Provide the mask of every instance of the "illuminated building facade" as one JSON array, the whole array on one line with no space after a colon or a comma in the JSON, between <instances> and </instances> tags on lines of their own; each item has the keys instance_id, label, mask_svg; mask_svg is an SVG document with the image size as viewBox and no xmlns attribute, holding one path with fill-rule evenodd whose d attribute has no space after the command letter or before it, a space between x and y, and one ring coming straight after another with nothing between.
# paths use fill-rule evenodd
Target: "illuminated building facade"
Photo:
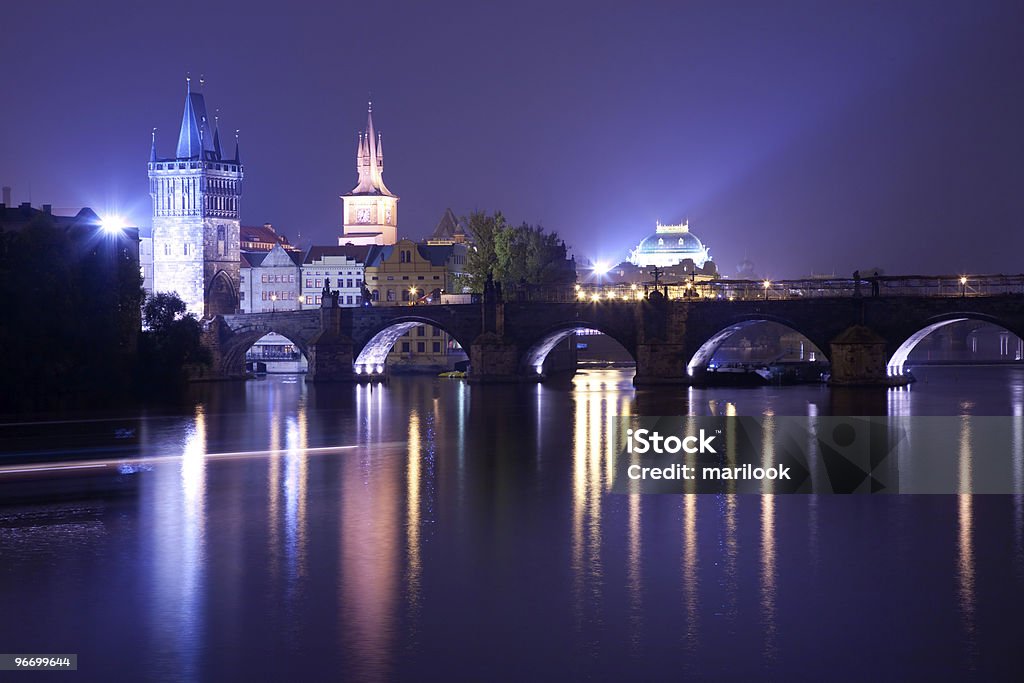
<instances>
[{"instance_id":1,"label":"illuminated building facade","mask_svg":"<svg viewBox=\"0 0 1024 683\"><path fill-rule=\"evenodd\" d=\"M238 310L240 279L239 208L243 173L236 136L234 156L228 159L222 151L217 119L211 128L203 93L192 91L189 79L175 157L163 158L157 156L155 128L148 168L153 217L153 288L159 292L176 291L186 304L188 311L202 317L234 313Z\"/></svg>"},{"instance_id":2,"label":"illuminated building facade","mask_svg":"<svg viewBox=\"0 0 1024 683\"><path fill-rule=\"evenodd\" d=\"M357 185L348 193L341 196L343 205L342 212L343 233L338 240L339 245L391 245L397 241L397 206L399 198L388 189L383 180L383 163L382 140L380 133L374 130L372 115L372 103L369 104L366 130L359 134L356 155L358 179Z\"/></svg>"},{"instance_id":3,"label":"illuminated building facade","mask_svg":"<svg viewBox=\"0 0 1024 683\"><path fill-rule=\"evenodd\" d=\"M698 268L703 268L710 259L710 252L696 235L689 231L688 221L678 225L665 225L657 224L655 233L644 238L630 254L629 262L641 268L655 266L662 268L675 266L688 259Z\"/></svg>"}]
</instances>

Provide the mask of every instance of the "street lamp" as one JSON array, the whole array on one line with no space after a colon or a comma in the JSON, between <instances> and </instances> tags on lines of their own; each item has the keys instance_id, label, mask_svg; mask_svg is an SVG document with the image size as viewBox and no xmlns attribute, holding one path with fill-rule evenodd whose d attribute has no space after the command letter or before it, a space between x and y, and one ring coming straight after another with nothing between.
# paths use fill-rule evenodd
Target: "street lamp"
<instances>
[{"instance_id":1,"label":"street lamp","mask_svg":"<svg viewBox=\"0 0 1024 683\"><path fill-rule=\"evenodd\" d=\"M770 281L766 279L766 280L763 281L764 295L765 300L769 299L768 298L769 289L771 285Z\"/></svg>"},{"instance_id":2,"label":"street lamp","mask_svg":"<svg viewBox=\"0 0 1024 683\"><path fill-rule=\"evenodd\" d=\"M276 312L276 303L277 297L276 293L271 295L272 307L272 312Z\"/></svg>"},{"instance_id":3,"label":"street lamp","mask_svg":"<svg viewBox=\"0 0 1024 683\"><path fill-rule=\"evenodd\" d=\"M959 280L961 287L961 296L964 297L966 296L966 286L968 279L966 276L961 276Z\"/></svg>"}]
</instances>

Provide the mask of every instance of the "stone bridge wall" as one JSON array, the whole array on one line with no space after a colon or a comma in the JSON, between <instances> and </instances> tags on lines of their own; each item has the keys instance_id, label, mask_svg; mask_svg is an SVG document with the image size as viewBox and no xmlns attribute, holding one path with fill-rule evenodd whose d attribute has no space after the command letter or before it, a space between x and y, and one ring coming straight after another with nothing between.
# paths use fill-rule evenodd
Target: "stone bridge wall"
<instances>
[{"instance_id":1,"label":"stone bridge wall","mask_svg":"<svg viewBox=\"0 0 1024 683\"><path fill-rule=\"evenodd\" d=\"M853 297L751 301L695 300L661 300L558 303L498 303L360 308L329 308L292 312L248 314L219 317L208 323L204 338L216 360L215 374L227 377L243 375L245 351L262 336L273 331L293 341L310 361L310 380L353 380L352 363L368 345L381 344L383 330L400 323L425 323L444 329L469 352L474 381L507 381L544 376L535 370L556 338L564 338L572 328L593 328L618 341L637 360L636 383L688 383L687 364L710 339L731 326L762 320L778 322L804 335L829 357L833 355L832 341L856 325L877 334L874 353L891 357L906 339L928 325L941 320L972 318L998 324L1019 336L1024 336L1024 295L977 297ZM844 358L851 357L847 345Z\"/></svg>"}]
</instances>

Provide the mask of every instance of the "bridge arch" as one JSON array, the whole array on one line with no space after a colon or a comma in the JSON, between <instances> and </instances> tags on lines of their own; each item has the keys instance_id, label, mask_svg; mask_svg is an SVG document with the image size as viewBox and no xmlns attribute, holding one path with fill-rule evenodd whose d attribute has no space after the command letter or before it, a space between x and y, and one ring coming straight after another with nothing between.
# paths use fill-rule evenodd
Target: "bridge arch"
<instances>
[{"instance_id":1,"label":"bridge arch","mask_svg":"<svg viewBox=\"0 0 1024 683\"><path fill-rule=\"evenodd\" d=\"M585 320L572 320L552 326L543 331L523 353L520 360L520 372L527 377L539 377L544 375L544 364L549 354L563 341L577 331L588 330L593 330L601 333L612 339L622 347L636 363L636 353L628 341L621 338L616 331L605 325Z\"/></svg>"},{"instance_id":2,"label":"bridge arch","mask_svg":"<svg viewBox=\"0 0 1024 683\"><path fill-rule=\"evenodd\" d=\"M275 333L292 342L309 363L310 357L310 351L308 341L298 334L284 326L257 324L240 327L234 330L229 344L222 351L222 363L225 373L229 376L244 374L246 353L255 343L268 334Z\"/></svg>"},{"instance_id":3,"label":"bridge arch","mask_svg":"<svg viewBox=\"0 0 1024 683\"><path fill-rule=\"evenodd\" d=\"M1001 328L1020 338L1024 338L1024 330L1016 329L1010 324L997 317L977 312L957 312L935 316L925 320L922 326L903 340L895 349L890 356L886 366L886 371L889 376L899 376L905 374L905 366L912 351L927 337L934 332L949 325L970 320L985 322Z\"/></svg>"},{"instance_id":4,"label":"bridge arch","mask_svg":"<svg viewBox=\"0 0 1024 683\"><path fill-rule=\"evenodd\" d=\"M353 362L354 369L357 374L369 374L382 372L388 356L398 340L410 330L422 325L431 326L441 330L457 342L468 356L472 340L463 338L459 331L453 331L450 325L426 315L409 314L389 318L383 326L371 333L355 355Z\"/></svg>"},{"instance_id":5,"label":"bridge arch","mask_svg":"<svg viewBox=\"0 0 1024 683\"><path fill-rule=\"evenodd\" d=\"M759 313L750 315L738 316L730 323L713 334L699 346L687 362L686 370L689 377L693 377L697 371L706 367L718 350L727 339L739 332L762 323L774 323L800 335L809 341L823 360L830 360L828 355L827 344L802 330L798 325L787 319L781 317Z\"/></svg>"}]
</instances>

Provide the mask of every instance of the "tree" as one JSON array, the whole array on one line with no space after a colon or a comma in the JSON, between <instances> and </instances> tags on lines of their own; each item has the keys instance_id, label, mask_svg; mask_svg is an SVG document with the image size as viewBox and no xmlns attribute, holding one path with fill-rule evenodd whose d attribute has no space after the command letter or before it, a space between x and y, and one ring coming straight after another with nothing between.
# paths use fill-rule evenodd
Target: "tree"
<instances>
[{"instance_id":1,"label":"tree","mask_svg":"<svg viewBox=\"0 0 1024 683\"><path fill-rule=\"evenodd\" d=\"M162 292L148 297L143 307L143 316L148 329L142 336L140 344L140 385L143 390L165 394L169 390L180 389L187 380L190 367L210 364L210 354L201 342L202 326L194 315L186 312L186 305L176 292Z\"/></svg>"},{"instance_id":2,"label":"tree","mask_svg":"<svg viewBox=\"0 0 1024 683\"><path fill-rule=\"evenodd\" d=\"M569 284L575 281L575 271L570 262L566 260L566 246L555 232L547 232L541 227L524 223L516 227L509 227L501 212L490 215L477 211L466 219L468 230L475 245L468 258L466 279L472 291L481 292L489 276L507 288L523 284L532 285L546 285Z\"/></svg>"}]
</instances>

